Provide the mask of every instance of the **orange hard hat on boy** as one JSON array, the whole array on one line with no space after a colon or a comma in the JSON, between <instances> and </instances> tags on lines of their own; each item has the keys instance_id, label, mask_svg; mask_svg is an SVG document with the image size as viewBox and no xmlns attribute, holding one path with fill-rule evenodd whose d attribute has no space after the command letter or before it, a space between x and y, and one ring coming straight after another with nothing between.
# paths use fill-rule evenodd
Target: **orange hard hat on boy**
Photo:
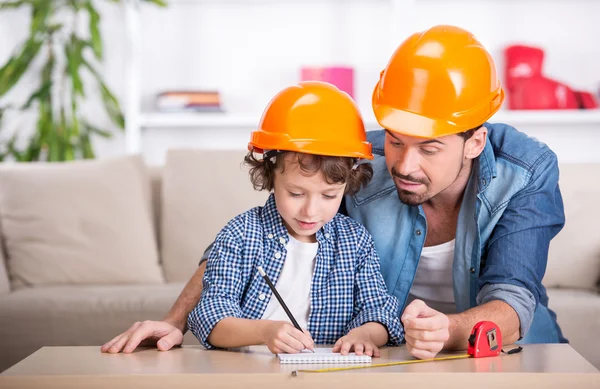
<instances>
[{"instance_id":1,"label":"orange hard hat on boy","mask_svg":"<svg viewBox=\"0 0 600 389\"><path fill-rule=\"evenodd\" d=\"M373 92L372 105L378 123L388 130L415 137L432 138L458 133L480 126L498 111L504 99L504 92L500 84L494 62L490 54L472 34L465 30L457 27L440 25L412 35L400 45L391 58Z\"/></svg>"},{"instance_id":2,"label":"orange hard hat on boy","mask_svg":"<svg viewBox=\"0 0 600 389\"><path fill-rule=\"evenodd\" d=\"M372 159L371 145L366 139L366 135L361 115L356 105L350 96L329 83L314 81L307 81L285 88L270 101L262 116L258 129L251 134L251 139L248 146L249 150L260 152L271 150L291 151L328 156L336 156Z\"/></svg>"}]
</instances>

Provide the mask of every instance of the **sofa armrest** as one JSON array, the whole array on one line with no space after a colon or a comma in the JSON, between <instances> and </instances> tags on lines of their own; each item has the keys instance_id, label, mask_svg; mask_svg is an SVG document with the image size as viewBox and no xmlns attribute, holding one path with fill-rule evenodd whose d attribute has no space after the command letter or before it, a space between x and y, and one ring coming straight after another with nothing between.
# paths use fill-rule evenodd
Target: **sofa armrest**
<instances>
[{"instance_id":1,"label":"sofa armrest","mask_svg":"<svg viewBox=\"0 0 600 389\"><path fill-rule=\"evenodd\" d=\"M10 292L10 282L8 277L7 268L7 264L6 260L7 258L4 251L4 237L2 233L1 226L0 224L0 295L6 294Z\"/></svg>"}]
</instances>

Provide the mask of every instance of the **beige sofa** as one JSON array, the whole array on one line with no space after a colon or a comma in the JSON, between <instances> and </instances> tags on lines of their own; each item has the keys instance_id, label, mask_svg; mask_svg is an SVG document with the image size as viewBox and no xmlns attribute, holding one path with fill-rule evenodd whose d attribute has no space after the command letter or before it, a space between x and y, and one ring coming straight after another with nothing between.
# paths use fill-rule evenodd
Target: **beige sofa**
<instances>
[{"instance_id":1,"label":"beige sofa","mask_svg":"<svg viewBox=\"0 0 600 389\"><path fill-rule=\"evenodd\" d=\"M160 319L166 312L195 268L204 249L227 220L246 209L264 202L267 194L253 191L242 166L243 151L219 151L178 150L169 152L165 167L146 168L138 156L56 165L0 165L0 372L44 345L99 345L121 332L135 321L147 319ZM574 348L600 368L600 341L596 336L600 331L600 298L596 286L600 271L600 230L595 226L600 214L596 202L600 195L600 164L561 166L561 182L567 214L567 225L551 246L551 256L544 282L549 289L550 305L557 313L559 322ZM191 334L186 334L185 343L196 343Z\"/></svg>"}]
</instances>

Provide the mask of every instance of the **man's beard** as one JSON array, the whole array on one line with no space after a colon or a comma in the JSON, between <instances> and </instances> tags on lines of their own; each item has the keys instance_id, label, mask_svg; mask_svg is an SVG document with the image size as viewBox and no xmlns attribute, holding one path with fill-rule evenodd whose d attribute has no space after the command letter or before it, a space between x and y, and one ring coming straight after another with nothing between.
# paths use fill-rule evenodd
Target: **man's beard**
<instances>
[{"instance_id":1,"label":"man's beard","mask_svg":"<svg viewBox=\"0 0 600 389\"><path fill-rule=\"evenodd\" d=\"M401 189L396 186L399 199L403 203L412 206L416 206L420 205L429 199L428 195L428 191L422 194L417 194L413 192L407 190ZM392 176L396 178L415 183L419 183L424 184L429 189L429 181L426 179L417 179L411 176L402 175L392 166L391 172Z\"/></svg>"},{"instance_id":2,"label":"man's beard","mask_svg":"<svg viewBox=\"0 0 600 389\"><path fill-rule=\"evenodd\" d=\"M424 184L426 187L425 193L421 194L417 194L413 192L398 188L398 186L396 185L398 196L401 202L407 205L414 206L418 206L429 200L433 197L429 192L430 181L426 178L421 179L417 179L411 176L406 176L399 173L392 166L391 172L392 176L406 181ZM464 166L464 162L462 158L461 159L460 166L457 174L453 182L455 182L458 177L463 170Z\"/></svg>"}]
</instances>

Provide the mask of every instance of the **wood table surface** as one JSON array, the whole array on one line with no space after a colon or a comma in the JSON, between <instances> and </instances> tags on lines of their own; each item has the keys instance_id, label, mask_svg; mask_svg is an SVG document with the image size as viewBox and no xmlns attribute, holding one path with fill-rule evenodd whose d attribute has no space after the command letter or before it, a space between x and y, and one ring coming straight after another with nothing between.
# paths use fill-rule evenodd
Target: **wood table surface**
<instances>
[{"instance_id":1,"label":"wood table surface","mask_svg":"<svg viewBox=\"0 0 600 389\"><path fill-rule=\"evenodd\" d=\"M0 375L0 388L139 388L143 387L154 388L223 388L227 387L260 388L289 388L324 387L329 389L358 387L365 388L390 386L401 388L405 385L416 385L420 388L437 387L466 389L466 386L511 389L516 387L539 388L600 388L600 372L567 344L525 345L522 353L485 358L473 358L324 373L293 373L293 370L340 366L336 365L281 365L276 357L263 346L248 347L234 350L206 350L199 346L187 346L164 352L151 348L141 348L130 354L101 354L99 347L44 347ZM374 358L371 363L384 363L411 359L405 347L382 348L380 358ZM441 353L440 357L463 353Z\"/></svg>"}]
</instances>

